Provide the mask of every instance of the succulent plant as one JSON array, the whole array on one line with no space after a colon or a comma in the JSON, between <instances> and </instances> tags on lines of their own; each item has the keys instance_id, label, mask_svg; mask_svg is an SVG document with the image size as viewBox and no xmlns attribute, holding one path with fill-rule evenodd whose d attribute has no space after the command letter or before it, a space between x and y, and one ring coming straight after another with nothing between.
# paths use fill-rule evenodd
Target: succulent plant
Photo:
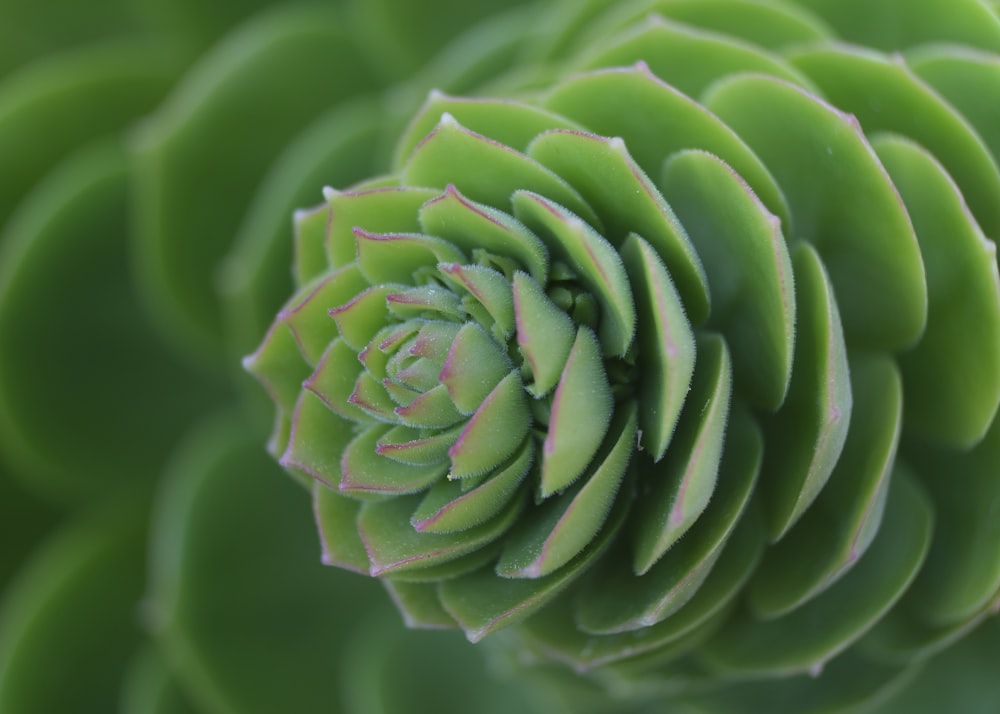
<instances>
[{"instance_id":1,"label":"succulent plant","mask_svg":"<svg viewBox=\"0 0 1000 714\"><path fill-rule=\"evenodd\" d=\"M988 239L996 240L998 3L981 0L726 0L477 2L368 0L254 2L0 0L0 713L269 714L275 711L400 714L418 709L442 712L770 712L839 711L995 713L999 707L1000 622L986 614L997 593L995 363L995 315ZM324 414L309 359L339 336L338 321L288 295L329 271L323 216L361 205L377 215L358 221L368 258L357 274L389 270L401 293L435 283L460 314L424 331L425 367L456 354L448 382L464 410L450 429L461 434L483 389L454 368L474 367L485 380L521 380L526 411L498 408L535 456L517 484L471 475L399 497L341 498L338 474L322 463L334 488L285 478L263 448L274 407L238 361L258 346L280 309L268 358L250 361L285 391L271 450L291 463L323 452L286 446L300 391L335 429L316 444L334 450L368 428ZM795 523L772 544L784 488L768 491L775 454L808 455L810 425L781 415L822 410L801 384L802 345L821 346L815 301L826 296L839 317L852 398L843 448L828 448L829 478ZM702 433L721 442L715 490L694 523L640 578L629 552L653 509L643 483L683 461L684 443ZM769 93L793 96L825 120L807 123L786 98L769 103L784 145L844 133L816 156L784 147L768 155L720 105L761 107L736 95L749 70ZM637 619L636 606L664 585L666 563L708 574L673 591L650 625L594 634L583 617ZM372 570L351 511L367 510L386 570L376 579L322 566L308 491L320 492L327 559ZM684 314L669 323L690 337L689 376L662 372L654 325L669 305ZM437 215L498 216L500 232L445 237L452 248L413 236ZM430 533L482 515L508 485L510 529L496 537ZM552 405L569 364L612 415ZM429 534L468 552L439 565L395 563ZM626 322L623 294L632 299L636 332L624 354L605 353L607 311ZM705 376L728 356L731 396L691 427L698 392L727 390ZM418 533L390 513L452 490L462 505L438 507ZM456 451L467 466L503 459L505 434ZM649 400L690 380L671 431ZM326 205L297 212L298 256L287 230L294 208L317 203L322 185L337 186ZM854 223L859 231L813 242L804 230ZM340 221L348 233L336 271L356 258L355 220ZM531 614L511 609L535 593L550 600ZM709 138L671 147L668 138L709 128ZM395 347L394 374L422 378ZM592 274L619 255L618 283ZM483 162L446 151L464 145L490 154ZM519 205L488 195L506 179ZM582 259L571 241L612 247ZM544 446L554 423L553 453L543 489ZM471 595L459 606L437 592L465 587ZM776 293L767 276L783 269L792 282ZM419 320L397 300L391 323ZM559 465L591 459L574 480ZM878 258L853 278L863 249ZM445 253L414 271L423 249ZM746 222L750 245L727 232ZM665 273L678 298L656 292ZM903 306L885 319L886 294ZM926 325L914 293L926 289ZM485 641L470 646L457 623ZM666 171L654 155L678 154ZM837 409L847 393L830 388Z\"/></svg>"},{"instance_id":2,"label":"succulent plant","mask_svg":"<svg viewBox=\"0 0 1000 714\"><path fill-rule=\"evenodd\" d=\"M518 661L559 663L616 695L722 711L828 711L880 705L929 658L977 629L997 637L988 617L1000 607L1000 463L1000 286L993 240L1000 236L1000 14L987 2L678 1L562 3L520 67L468 97L432 92L401 135L390 174L325 191L326 202L295 214L294 292L245 366L266 386L277 408L270 449L288 471L311 488L325 563L379 577L411 627L460 627L473 642L495 632Z\"/></svg>"}]
</instances>

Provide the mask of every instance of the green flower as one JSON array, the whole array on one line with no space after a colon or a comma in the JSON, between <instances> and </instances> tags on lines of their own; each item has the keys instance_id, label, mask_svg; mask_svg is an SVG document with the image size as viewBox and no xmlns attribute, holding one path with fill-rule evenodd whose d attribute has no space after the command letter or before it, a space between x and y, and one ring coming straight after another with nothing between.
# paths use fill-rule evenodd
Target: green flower
<instances>
[{"instance_id":1,"label":"green flower","mask_svg":"<svg viewBox=\"0 0 1000 714\"><path fill-rule=\"evenodd\" d=\"M830 711L884 700L928 659L979 627L1000 605L1000 535L997 524L1000 375L1000 290L994 241L1000 234L999 15L988 3L661 1L561 5L522 66L472 99L433 91L401 136L391 173L339 190L327 189L324 205L295 214L295 290L246 366L267 388L278 410L269 449L289 472L311 486L325 562L380 578L411 626L462 628L471 641L516 624L504 640L517 660L557 662L593 676L611 694L666 699L714 711Z\"/></svg>"}]
</instances>

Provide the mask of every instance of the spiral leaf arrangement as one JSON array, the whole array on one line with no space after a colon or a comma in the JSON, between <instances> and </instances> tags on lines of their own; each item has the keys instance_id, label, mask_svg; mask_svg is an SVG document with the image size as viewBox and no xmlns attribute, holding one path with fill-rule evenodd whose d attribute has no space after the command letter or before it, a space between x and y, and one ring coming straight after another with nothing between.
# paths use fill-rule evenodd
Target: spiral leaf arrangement
<instances>
[{"instance_id":1,"label":"spiral leaf arrangement","mask_svg":"<svg viewBox=\"0 0 1000 714\"><path fill-rule=\"evenodd\" d=\"M327 189L325 204L296 215L296 292L246 366L271 392L279 415L270 448L288 471L312 485L325 562L381 578L411 626L462 628L473 641L516 623L518 649L593 674L614 692L664 692L729 705L802 689L795 706L844 706L887 691L915 663L969 632L1000 605L1000 536L993 508L1000 493L996 412L1000 397L1000 284L993 241L1000 233L999 17L986 3L880 2L875 17L850 3L709 1L589 3L540 54L548 70L507 84L500 99L431 94L399 142L394 173L344 190Z\"/></svg>"},{"instance_id":2,"label":"spiral leaf arrangement","mask_svg":"<svg viewBox=\"0 0 1000 714\"><path fill-rule=\"evenodd\" d=\"M571 0L517 4L487 0L159 1L0 0L0 713L272 714L278 712L474 712L841 712L994 714L1000 709L998 583L995 269L999 36L996 0ZM237 360L258 345L292 288L289 215L333 184L327 205L298 214L298 291L251 365L283 401L271 448L314 489L329 560L379 577L322 569L306 494L261 451L273 409ZM514 680L488 676L482 653L517 673ZM415 627L453 628L437 633L400 628L392 598Z\"/></svg>"}]
</instances>

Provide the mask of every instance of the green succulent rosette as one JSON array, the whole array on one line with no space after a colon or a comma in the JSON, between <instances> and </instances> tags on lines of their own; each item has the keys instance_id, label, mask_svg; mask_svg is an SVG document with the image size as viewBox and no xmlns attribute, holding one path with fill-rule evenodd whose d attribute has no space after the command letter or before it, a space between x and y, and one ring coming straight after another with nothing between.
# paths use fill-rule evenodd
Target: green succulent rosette
<instances>
[{"instance_id":1,"label":"green succulent rosette","mask_svg":"<svg viewBox=\"0 0 1000 714\"><path fill-rule=\"evenodd\" d=\"M471 98L432 92L400 138L392 173L326 193L323 205L296 213L294 273L297 288L246 365L270 393L278 413L269 446L286 470L311 487L325 563L379 577L411 627L461 628L473 642L497 630L519 661L556 663L593 676L608 693L722 711L841 711L881 705L926 661L975 630L996 633L985 621L1000 605L999 520L1000 287L994 241L1000 234L1000 15L983 2L651 1L561 5L529 64Z\"/></svg>"}]
</instances>

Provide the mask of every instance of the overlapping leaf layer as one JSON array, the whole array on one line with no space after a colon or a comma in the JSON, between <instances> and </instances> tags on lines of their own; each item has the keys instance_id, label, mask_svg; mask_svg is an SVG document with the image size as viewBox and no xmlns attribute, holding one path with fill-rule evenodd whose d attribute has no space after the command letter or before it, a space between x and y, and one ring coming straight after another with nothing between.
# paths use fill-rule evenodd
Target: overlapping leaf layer
<instances>
[{"instance_id":1,"label":"overlapping leaf layer","mask_svg":"<svg viewBox=\"0 0 1000 714\"><path fill-rule=\"evenodd\" d=\"M245 366L267 387L278 409L271 449L289 471L311 485L326 562L381 578L411 626L462 628L472 641L512 625L517 650L592 674L612 692L666 695L727 711L844 710L887 694L921 661L977 627L1000 603L1000 424L1000 290L994 242L1000 235L1000 14L985 2L878 2L872 11L833 1L645 0L565 6L530 70L495 85L491 98L431 94L399 142L394 173L327 193L324 205L297 214L295 277L299 287Z\"/></svg>"}]
</instances>

